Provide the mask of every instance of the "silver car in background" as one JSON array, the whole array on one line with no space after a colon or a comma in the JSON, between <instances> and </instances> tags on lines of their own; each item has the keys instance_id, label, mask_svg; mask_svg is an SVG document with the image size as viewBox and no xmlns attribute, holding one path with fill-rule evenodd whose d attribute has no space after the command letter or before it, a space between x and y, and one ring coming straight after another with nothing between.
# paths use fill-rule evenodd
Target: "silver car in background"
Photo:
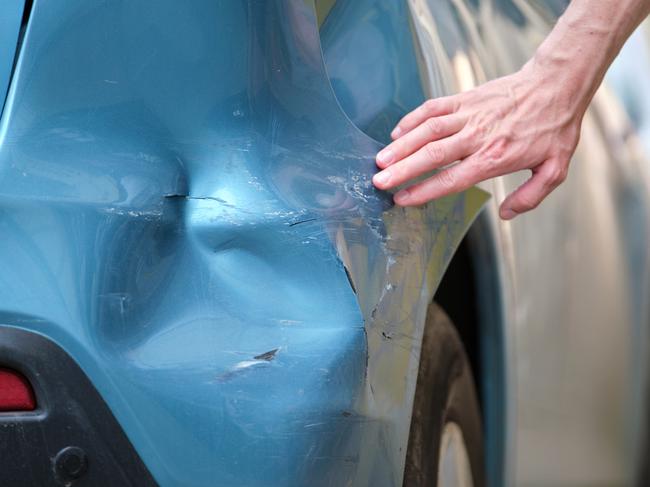
<instances>
[{"instance_id":1,"label":"silver car in background","mask_svg":"<svg viewBox=\"0 0 650 487\"><path fill-rule=\"evenodd\" d=\"M510 484L522 486L599 485L631 485L647 458L643 452L644 427L648 412L646 401L648 338L648 276L650 223L648 200L650 166L641 142L612 92L605 85L597 94L585 118L581 138L567 181L540 208L511 222L498 221L498 203L528 176L502 176L481 186L493 195L484 214L496 243L495 262L479 262L477 266L495 266L500 277L503 308L502 322L508 381L507 458ZM465 42L450 49L451 39L441 40L452 57L437 56L435 32L443 2L410 1L425 68L443 72L444 85L461 91L492 78L513 72L528 59L548 28L549 22L536 7L545 2L477 2L447 2L456 13ZM636 56L638 70L649 74L649 58ZM442 87L431 84L429 96L442 95ZM526 20L518 25L511 19L519 14Z\"/></svg>"}]
</instances>

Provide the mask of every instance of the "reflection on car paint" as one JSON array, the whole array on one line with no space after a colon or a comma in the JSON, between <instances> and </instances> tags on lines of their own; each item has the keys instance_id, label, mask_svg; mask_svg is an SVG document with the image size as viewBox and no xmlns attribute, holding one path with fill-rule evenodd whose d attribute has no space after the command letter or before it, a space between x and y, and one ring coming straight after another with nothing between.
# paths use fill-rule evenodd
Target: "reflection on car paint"
<instances>
[{"instance_id":1,"label":"reflection on car paint","mask_svg":"<svg viewBox=\"0 0 650 487\"><path fill-rule=\"evenodd\" d=\"M186 2L160 1L153 10L147 2L109 3L97 0L36 1L3 115L0 148L0 279L0 323L38 331L59 343L78 362L100 392L160 485L280 485L398 485L401 480L425 309L458 242L487 197L477 189L419 209L393 208L390 195L376 192L370 183L379 144L352 125L336 103L323 65L313 3L297 1Z\"/></svg>"}]
</instances>

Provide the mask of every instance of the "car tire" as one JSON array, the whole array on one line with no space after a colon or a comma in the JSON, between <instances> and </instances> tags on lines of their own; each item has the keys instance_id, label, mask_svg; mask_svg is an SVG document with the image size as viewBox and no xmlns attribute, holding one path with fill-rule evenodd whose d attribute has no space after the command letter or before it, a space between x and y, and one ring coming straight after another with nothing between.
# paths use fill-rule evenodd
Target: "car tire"
<instances>
[{"instance_id":1,"label":"car tire","mask_svg":"<svg viewBox=\"0 0 650 487\"><path fill-rule=\"evenodd\" d=\"M456 329L447 315L435 302L429 306L426 322L413 410L403 485L407 487L445 487L449 485L457 487L466 486L481 487L485 486L485 475L483 451L483 437L478 400L469 362Z\"/></svg>"}]
</instances>

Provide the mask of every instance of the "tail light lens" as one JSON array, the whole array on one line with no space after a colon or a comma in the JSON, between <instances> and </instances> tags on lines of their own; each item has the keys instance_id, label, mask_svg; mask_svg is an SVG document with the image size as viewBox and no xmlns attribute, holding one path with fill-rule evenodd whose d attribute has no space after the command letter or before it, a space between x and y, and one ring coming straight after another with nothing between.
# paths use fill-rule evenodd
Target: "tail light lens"
<instances>
[{"instance_id":1,"label":"tail light lens","mask_svg":"<svg viewBox=\"0 0 650 487\"><path fill-rule=\"evenodd\" d=\"M32 387L25 377L21 374L13 370L4 368L0 368L0 411L33 411L36 407L36 403Z\"/></svg>"}]
</instances>

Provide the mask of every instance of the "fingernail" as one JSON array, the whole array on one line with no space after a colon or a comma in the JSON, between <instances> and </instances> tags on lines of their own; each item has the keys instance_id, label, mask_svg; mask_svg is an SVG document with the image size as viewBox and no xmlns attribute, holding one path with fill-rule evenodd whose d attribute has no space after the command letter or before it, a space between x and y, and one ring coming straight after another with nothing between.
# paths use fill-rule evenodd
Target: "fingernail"
<instances>
[{"instance_id":1,"label":"fingernail","mask_svg":"<svg viewBox=\"0 0 650 487\"><path fill-rule=\"evenodd\" d=\"M501 211L501 217L505 220L510 220L517 216L517 213L513 210L509 208L506 208Z\"/></svg>"},{"instance_id":2,"label":"fingernail","mask_svg":"<svg viewBox=\"0 0 650 487\"><path fill-rule=\"evenodd\" d=\"M384 149L377 154L377 161L382 164L389 164L393 161L394 157L394 153L389 149Z\"/></svg>"},{"instance_id":3,"label":"fingernail","mask_svg":"<svg viewBox=\"0 0 650 487\"><path fill-rule=\"evenodd\" d=\"M402 129L400 127L396 127L391 133L391 137L393 138L397 138L400 137L402 133Z\"/></svg>"},{"instance_id":4,"label":"fingernail","mask_svg":"<svg viewBox=\"0 0 650 487\"><path fill-rule=\"evenodd\" d=\"M389 181L391 176L390 172L385 170L378 173L373 177L373 181L375 185L385 186L388 182Z\"/></svg>"},{"instance_id":5,"label":"fingernail","mask_svg":"<svg viewBox=\"0 0 650 487\"><path fill-rule=\"evenodd\" d=\"M404 204L408 203L411 197L410 193L406 190L401 190L394 195L394 202L401 205Z\"/></svg>"}]
</instances>

